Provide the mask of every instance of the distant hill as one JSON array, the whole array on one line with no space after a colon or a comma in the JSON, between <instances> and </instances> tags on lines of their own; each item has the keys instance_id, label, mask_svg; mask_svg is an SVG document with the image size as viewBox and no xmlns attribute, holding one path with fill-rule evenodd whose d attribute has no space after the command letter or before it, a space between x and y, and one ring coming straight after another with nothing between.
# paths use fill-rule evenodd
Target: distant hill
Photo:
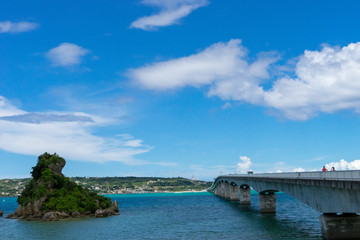
<instances>
[{"instance_id":1,"label":"distant hill","mask_svg":"<svg viewBox=\"0 0 360 240\"><path fill-rule=\"evenodd\" d=\"M150 177L71 177L70 180L99 194L110 194L133 193L160 192L169 192L192 191L205 191L211 186L212 182L207 182L198 180L194 180L178 177L172 178ZM26 184L30 182L30 178L25 178L21 179L0 179L0 197L12 197L19 196L24 189Z\"/></svg>"}]
</instances>

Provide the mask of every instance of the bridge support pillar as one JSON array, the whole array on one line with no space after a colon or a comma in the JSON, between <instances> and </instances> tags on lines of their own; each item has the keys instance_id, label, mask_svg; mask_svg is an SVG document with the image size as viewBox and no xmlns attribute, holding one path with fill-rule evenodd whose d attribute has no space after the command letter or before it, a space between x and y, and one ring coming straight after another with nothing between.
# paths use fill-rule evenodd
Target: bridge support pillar
<instances>
[{"instance_id":1,"label":"bridge support pillar","mask_svg":"<svg viewBox=\"0 0 360 240\"><path fill-rule=\"evenodd\" d=\"M219 196L224 198L225 196L225 187L223 181L220 185L219 192Z\"/></svg>"},{"instance_id":2,"label":"bridge support pillar","mask_svg":"<svg viewBox=\"0 0 360 240\"><path fill-rule=\"evenodd\" d=\"M360 216L354 213L344 213L340 215L334 214L327 214L325 213L321 215L320 214L319 218L321 229L323 239L331 240L340 239L360 239Z\"/></svg>"},{"instance_id":3,"label":"bridge support pillar","mask_svg":"<svg viewBox=\"0 0 360 240\"><path fill-rule=\"evenodd\" d=\"M272 193L261 193L257 196L259 196L260 208L260 212L263 213L276 213L276 194Z\"/></svg>"},{"instance_id":4,"label":"bridge support pillar","mask_svg":"<svg viewBox=\"0 0 360 240\"><path fill-rule=\"evenodd\" d=\"M239 201L239 189L237 185L230 185L230 201Z\"/></svg>"},{"instance_id":5,"label":"bridge support pillar","mask_svg":"<svg viewBox=\"0 0 360 240\"><path fill-rule=\"evenodd\" d=\"M214 194L217 196L219 196L219 183L214 190Z\"/></svg>"},{"instance_id":6,"label":"bridge support pillar","mask_svg":"<svg viewBox=\"0 0 360 240\"><path fill-rule=\"evenodd\" d=\"M250 199L251 195L250 194L251 190L249 186L241 186L240 189L240 204L243 205L251 205L251 197Z\"/></svg>"},{"instance_id":7,"label":"bridge support pillar","mask_svg":"<svg viewBox=\"0 0 360 240\"><path fill-rule=\"evenodd\" d=\"M217 183L219 184L217 185L215 194L218 196L221 196L221 183Z\"/></svg>"},{"instance_id":8,"label":"bridge support pillar","mask_svg":"<svg viewBox=\"0 0 360 240\"><path fill-rule=\"evenodd\" d=\"M225 193L224 198L226 199L230 199L230 191L231 191L230 187L231 187L229 183L227 182L225 182Z\"/></svg>"}]
</instances>

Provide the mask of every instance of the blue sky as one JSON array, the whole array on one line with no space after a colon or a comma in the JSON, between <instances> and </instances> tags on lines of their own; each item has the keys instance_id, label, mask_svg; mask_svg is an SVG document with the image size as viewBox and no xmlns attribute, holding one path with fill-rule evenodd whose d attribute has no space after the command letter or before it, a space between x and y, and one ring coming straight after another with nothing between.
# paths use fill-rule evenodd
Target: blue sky
<instances>
[{"instance_id":1,"label":"blue sky","mask_svg":"<svg viewBox=\"0 0 360 240\"><path fill-rule=\"evenodd\" d=\"M209 180L221 173L241 173L251 169L257 172L299 171L319 169L326 164L341 169L360 169L360 157L360 32L356 29L360 24L359 1L313 1L209 0L59 1L23 1L3 1L0 13L0 178L27 177L39 154L44 152L57 153L68 161L63 173L69 176L183 176Z\"/></svg>"}]
</instances>

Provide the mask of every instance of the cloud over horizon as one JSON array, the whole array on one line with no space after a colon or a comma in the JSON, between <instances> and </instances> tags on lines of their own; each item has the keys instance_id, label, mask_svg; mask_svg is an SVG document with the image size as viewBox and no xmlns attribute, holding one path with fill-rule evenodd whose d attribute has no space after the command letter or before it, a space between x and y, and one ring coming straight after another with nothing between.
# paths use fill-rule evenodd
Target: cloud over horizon
<instances>
[{"instance_id":1,"label":"cloud over horizon","mask_svg":"<svg viewBox=\"0 0 360 240\"><path fill-rule=\"evenodd\" d=\"M341 161L335 162L331 162L325 165L325 166L329 171L333 166L335 169L336 170L360 170L360 160L356 160L349 162L343 159L339 160Z\"/></svg>"},{"instance_id":2,"label":"cloud over horizon","mask_svg":"<svg viewBox=\"0 0 360 240\"><path fill-rule=\"evenodd\" d=\"M82 60L82 57L89 53L90 52L89 50L72 43L68 43L64 42L65 43L62 43L58 46L49 50L45 55L52 63L55 67L56 66L66 67L80 64Z\"/></svg>"},{"instance_id":3,"label":"cloud over horizon","mask_svg":"<svg viewBox=\"0 0 360 240\"><path fill-rule=\"evenodd\" d=\"M83 113L29 113L19 109L14 106L5 98L0 95L0 149L10 152L21 154L38 156L44 152L56 152L68 159L73 160L89 162L102 162L115 161L130 165L159 164L167 164L165 163L151 163L136 159L135 156L139 154L149 152L151 147L142 143L142 140L136 139L130 134L119 134L112 137L100 137L93 134L92 129L98 127L102 127L110 123L111 120Z\"/></svg>"},{"instance_id":4,"label":"cloud over horizon","mask_svg":"<svg viewBox=\"0 0 360 240\"><path fill-rule=\"evenodd\" d=\"M306 120L320 113L331 113L343 110L351 110L360 113L360 53L360 42L350 44L341 48L325 46L319 51L306 50L298 59L292 73L285 74L282 78L274 78L269 74L273 64L280 58L274 53L260 54L257 59L250 61L248 57L248 50L244 47L239 39L234 39L227 42L215 43L201 52L188 56L155 63L135 69L128 70L128 75L134 84L140 87L152 90L163 91L182 88L187 86L198 87L207 87L209 97L215 96L225 101L231 100L244 102L269 108L273 110L279 115L292 120ZM270 81L271 85L270 89L264 89L263 84ZM278 71L276 75L282 74Z\"/></svg>"},{"instance_id":5,"label":"cloud over horizon","mask_svg":"<svg viewBox=\"0 0 360 240\"><path fill-rule=\"evenodd\" d=\"M19 22L3 21L1 22L0 23L0 33L15 33L28 32L34 30L39 27L39 24L32 22L23 21Z\"/></svg>"},{"instance_id":6,"label":"cloud over horizon","mask_svg":"<svg viewBox=\"0 0 360 240\"><path fill-rule=\"evenodd\" d=\"M249 157L245 156L241 156L238 158L242 161L237 164L237 168L236 172L239 173L243 174L247 173L250 169L250 167L252 164L251 159Z\"/></svg>"},{"instance_id":7,"label":"cloud over horizon","mask_svg":"<svg viewBox=\"0 0 360 240\"><path fill-rule=\"evenodd\" d=\"M148 16L142 17L131 23L130 28L137 28L148 31L155 30L159 27L169 26L178 23L180 19L185 17L198 8L204 6L208 4L208 0L142 0L141 3L148 6L155 7L160 9L159 13Z\"/></svg>"}]
</instances>

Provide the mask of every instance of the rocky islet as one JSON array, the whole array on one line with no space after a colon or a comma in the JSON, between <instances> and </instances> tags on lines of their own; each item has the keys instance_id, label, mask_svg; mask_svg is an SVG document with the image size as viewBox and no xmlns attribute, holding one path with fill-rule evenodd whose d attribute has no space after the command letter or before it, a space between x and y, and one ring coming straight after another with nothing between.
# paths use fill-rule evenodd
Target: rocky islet
<instances>
[{"instance_id":1,"label":"rocky islet","mask_svg":"<svg viewBox=\"0 0 360 240\"><path fill-rule=\"evenodd\" d=\"M118 204L116 200L112 203L110 199L99 195L73 182L62 174L62 170L66 163L66 160L55 154L44 153L38 157L37 165L33 168L31 181L27 184L25 189L18 198L19 207L15 212L7 216L8 219L20 219L33 220L54 221L69 218L92 217L105 217L119 214Z\"/></svg>"}]
</instances>

